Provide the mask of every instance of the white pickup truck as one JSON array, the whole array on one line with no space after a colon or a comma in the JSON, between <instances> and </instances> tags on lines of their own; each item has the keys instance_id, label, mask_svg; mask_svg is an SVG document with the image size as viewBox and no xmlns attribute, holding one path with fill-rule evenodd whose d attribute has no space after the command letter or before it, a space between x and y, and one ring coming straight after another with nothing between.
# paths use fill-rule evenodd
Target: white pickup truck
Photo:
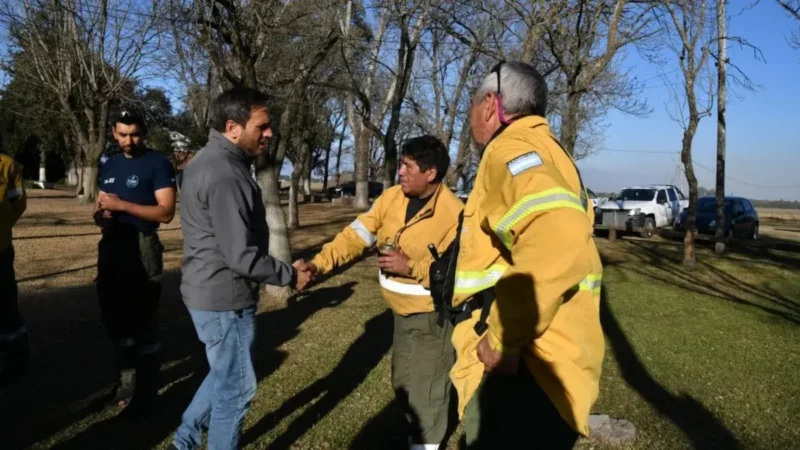
<instances>
[{"instance_id":1,"label":"white pickup truck","mask_svg":"<svg viewBox=\"0 0 800 450\"><path fill-rule=\"evenodd\" d=\"M623 189L612 199L596 207L595 212L595 224L607 226L623 226L629 229L636 228L652 229L672 226L684 208L688 208L688 201L681 191L676 187L671 185L650 185L648 186L636 186ZM646 231L641 234L645 237L652 237L652 231Z\"/></svg>"}]
</instances>

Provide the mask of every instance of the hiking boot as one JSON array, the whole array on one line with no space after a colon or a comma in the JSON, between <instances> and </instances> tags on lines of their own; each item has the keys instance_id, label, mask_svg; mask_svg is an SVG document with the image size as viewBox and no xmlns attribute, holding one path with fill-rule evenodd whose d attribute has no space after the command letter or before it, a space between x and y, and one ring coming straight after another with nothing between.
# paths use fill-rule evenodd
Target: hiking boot
<instances>
[{"instance_id":1,"label":"hiking boot","mask_svg":"<svg viewBox=\"0 0 800 450\"><path fill-rule=\"evenodd\" d=\"M100 398L93 402L92 409L96 410L117 407L125 407L131 400L135 392L136 373L134 369L125 369L120 372L119 378L108 392Z\"/></svg>"},{"instance_id":2,"label":"hiking boot","mask_svg":"<svg viewBox=\"0 0 800 450\"><path fill-rule=\"evenodd\" d=\"M157 351L156 353L137 355L136 362L136 374L134 394L130 401L121 414L126 417L137 417L145 415L155 410L158 397L160 365L160 355Z\"/></svg>"}]
</instances>

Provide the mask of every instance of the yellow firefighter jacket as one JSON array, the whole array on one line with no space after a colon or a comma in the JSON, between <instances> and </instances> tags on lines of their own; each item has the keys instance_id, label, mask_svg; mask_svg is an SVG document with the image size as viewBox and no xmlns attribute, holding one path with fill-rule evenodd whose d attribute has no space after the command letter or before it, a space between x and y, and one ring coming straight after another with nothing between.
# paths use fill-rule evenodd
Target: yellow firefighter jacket
<instances>
[{"instance_id":1,"label":"yellow firefighter jacket","mask_svg":"<svg viewBox=\"0 0 800 450\"><path fill-rule=\"evenodd\" d=\"M604 341L599 318L599 298L602 267L592 236L593 210L584 210L579 176L572 160L554 139L546 119L530 116L514 122L492 140L482 156L472 191L465 206L456 273L453 304L457 306L485 288L495 286L496 298L490 310L486 335L492 348L509 354L519 352L524 362L565 420L579 433L588 435L588 414L598 395L600 371L604 354ZM453 340L458 359L450 375L459 393L459 407L461 414L482 379L484 367L477 357L477 345L480 339L473 329L480 315L479 309L454 329Z\"/></svg>"},{"instance_id":2,"label":"yellow firefighter jacket","mask_svg":"<svg viewBox=\"0 0 800 450\"><path fill-rule=\"evenodd\" d=\"M392 310L401 315L434 312L434 305L429 289L429 269L433 259L427 247L433 243L440 255L455 238L459 215L464 205L445 185L440 185L428 203L406 224L405 218L408 202L399 185L386 190L375 201L370 211L361 215L330 242L311 261L323 274L358 257L365 250L376 244L381 245L392 242L409 257L409 277L402 277L378 273L383 296Z\"/></svg>"},{"instance_id":3,"label":"yellow firefighter jacket","mask_svg":"<svg viewBox=\"0 0 800 450\"><path fill-rule=\"evenodd\" d=\"M0 154L0 251L9 248L12 244L12 229L25 210L26 208L26 196L22 176L22 167L18 164L10 157L6 155Z\"/></svg>"}]
</instances>

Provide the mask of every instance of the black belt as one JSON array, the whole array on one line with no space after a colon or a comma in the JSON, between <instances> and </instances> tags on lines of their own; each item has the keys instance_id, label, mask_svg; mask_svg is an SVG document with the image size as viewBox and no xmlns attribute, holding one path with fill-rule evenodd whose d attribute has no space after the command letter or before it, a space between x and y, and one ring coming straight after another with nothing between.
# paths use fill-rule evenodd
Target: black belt
<instances>
[{"instance_id":1,"label":"black belt","mask_svg":"<svg viewBox=\"0 0 800 450\"><path fill-rule=\"evenodd\" d=\"M481 315L474 327L474 332L480 336L489 328L487 322L491 307L495 297L495 289L493 287L481 291L463 303L453 308L448 312L455 326L462 322L471 318L474 311L481 310Z\"/></svg>"},{"instance_id":2,"label":"black belt","mask_svg":"<svg viewBox=\"0 0 800 450\"><path fill-rule=\"evenodd\" d=\"M152 230L144 231L134 228L122 227L116 226L105 227L101 229L102 234L111 237L142 236L153 236L158 234L158 230Z\"/></svg>"}]
</instances>

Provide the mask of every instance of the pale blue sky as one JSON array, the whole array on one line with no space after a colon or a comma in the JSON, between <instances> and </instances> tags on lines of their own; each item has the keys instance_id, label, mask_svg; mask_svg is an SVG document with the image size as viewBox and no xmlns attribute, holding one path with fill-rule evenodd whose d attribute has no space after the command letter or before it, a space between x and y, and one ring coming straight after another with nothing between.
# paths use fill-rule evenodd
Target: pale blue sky
<instances>
[{"instance_id":1,"label":"pale blue sky","mask_svg":"<svg viewBox=\"0 0 800 450\"><path fill-rule=\"evenodd\" d=\"M800 200L800 84L800 51L790 48L787 38L800 24L790 18L772 1L763 1L741 16L736 16L745 1L730 1L731 20L729 36L741 35L763 51L766 63L754 60L751 49L740 49L737 44L730 44L729 55L732 61L744 70L761 88L754 93L736 89L742 98L729 95L727 138L727 192L762 199L783 199ZM603 147L620 150L680 152L683 128L667 114L671 90L663 84L681 81L679 73L668 74L668 79L658 77L660 72L669 72L678 67L674 61L660 68L647 63L635 52L628 51L624 62L641 81L652 78L643 92L654 111L646 118L630 117L612 110L606 120L609 125ZM679 155L659 154L642 154L602 151L579 163L587 184L597 191L613 191L630 184L671 182L678 184ZM716 109L713 115L702 120L694 142L694 160L713 170L716 164ZM711 188L715 185L714 173L696 166L695 170L701 186ZM766 188L750 186L741 182L766 186L797 186L792 188Z\"/></svg>"},{"instance_id":2,"label":"pale blue sky","mask_svg":"<svg viewBox=\"0 0 800 450\"><path fill-rule=\"evenodd\" d=\"M742 36L761 49L767 62L755 61L750 49L741 49L735 44L730 44L729 57L761 87L755 93L737 89L741 97L729 95L727 154L727 192L759 199L783 199L800 200L800 70L800 50L791 49L787 39L800 25L780 9L774 0L762 0L751 9L740 15L741 9L752 1L732 0L729 4L729 13L733 16L729 26L730 36ZM680 73L676 72L677 64L673 59L658 67L642 59L635 49L625 51L623 63L640 80L647 80L642 94L652 108L652 113L644 118L628 116L612 110L604 120L608 125L600 151L579 163L587 185L595 191L615 191L632 184L670 183L686 185L680 176L679 155L683 128L669 117L668 108L673 108L670 88L664 85L681 82ZM702 187L713 188L716 147L716 111L713 116L703 119L694 142L694 158L697 163L696 173ZM175 97L179 89L172 81L149 78L145 84L165 86ZM672 152L676 154L627 153L610 150ZM343 159L343 168L353 165L350 157ZM9 80L0 71L0 86ZM180 107L180 101L175 101L173 106ZM289 163L284 171L291 171Z\"/></svg>"}]
</instances>

